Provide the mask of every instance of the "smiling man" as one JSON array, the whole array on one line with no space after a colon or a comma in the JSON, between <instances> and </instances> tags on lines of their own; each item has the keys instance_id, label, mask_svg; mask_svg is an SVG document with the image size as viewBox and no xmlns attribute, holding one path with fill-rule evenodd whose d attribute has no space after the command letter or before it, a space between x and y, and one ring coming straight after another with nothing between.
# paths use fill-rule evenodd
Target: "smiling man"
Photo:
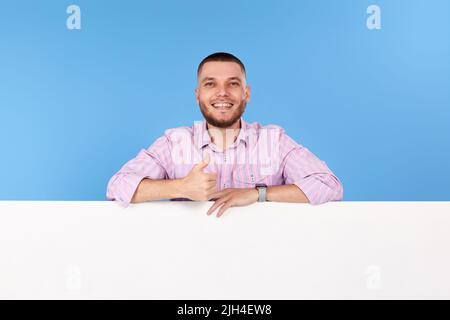
<instances>
[{"instance_id":1,"label":"smiling man","mask_svg":"<svg viewBox=\"0 0 450 320\"><path fill-rule=\"evenodd\" d=\"M246 82L246 72L243 63L236 57L228 53L218 52L208 56L199 64L197 72L198 83L195 90L196 98L205 119L201 122L195 122L193 126L169 129L146 150L142 149L135 158L129 161L110 179L107 189L107 198L118 201L123 206L133 203L165 199L184 199L198 201L214 200L207 214L211 214L217 210L218 218L230 207L248 205L258 201L271 201L319 204L331 201L343 200L343 188L339 180L330 170L327 165L307 149L290 138L281 127L274 125L263 126L257 123L247 123L242 117L250 97L250 87Z\"/></svg>"}]
</instances>

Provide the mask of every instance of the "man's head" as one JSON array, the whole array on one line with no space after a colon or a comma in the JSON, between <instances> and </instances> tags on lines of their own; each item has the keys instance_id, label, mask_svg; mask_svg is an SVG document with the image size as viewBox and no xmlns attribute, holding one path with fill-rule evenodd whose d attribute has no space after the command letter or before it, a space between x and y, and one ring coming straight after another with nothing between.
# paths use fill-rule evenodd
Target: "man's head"
<instances>
[{"instance_id":1,"label":"man's head","mask_svg":"<svg viewBox=\"0 0 450 320\"><path fill-rule=\"evenodd\" d=\"M198 85L196 89L196 98L202 113L208 123L216 127L222 128L226 128L230 127L240 119L250 98L250 88L246 83L246 76L244 64L238 58L231 54L222 52L218 52L210 55L203 59L197 69Z\"/></svg>"}]
</instances>

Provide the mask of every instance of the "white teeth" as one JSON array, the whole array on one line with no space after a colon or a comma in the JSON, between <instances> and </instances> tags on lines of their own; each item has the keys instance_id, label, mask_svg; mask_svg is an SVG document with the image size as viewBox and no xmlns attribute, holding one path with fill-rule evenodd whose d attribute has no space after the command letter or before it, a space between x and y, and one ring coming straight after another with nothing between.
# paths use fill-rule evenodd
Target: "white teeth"
<instances>
[{"instance_id":1,"label":"white teeth","mask_svg":"<svg viewBox=\"0 0 450 320\"><path fill-rule=\"evenodd\" d=\"M212 104L214 107L223 108L227 108L232 107L232 104L230 103L216 103Z\"/></svg>"}]
</instances>

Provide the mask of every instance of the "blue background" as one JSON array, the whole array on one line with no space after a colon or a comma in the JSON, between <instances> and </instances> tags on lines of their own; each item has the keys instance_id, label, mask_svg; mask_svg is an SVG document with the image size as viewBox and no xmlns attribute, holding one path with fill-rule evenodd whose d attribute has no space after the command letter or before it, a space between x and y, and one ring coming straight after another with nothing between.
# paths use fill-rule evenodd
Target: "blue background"
<instances>
[{"instance_id":1,"label":"blue background","mask_svg":"<svg viewBox=\"0 0 450 320\"><path fill-rule=\"evenodd\" d=\"M204 56L216 51L226 51L236 54L246 65L253 95L244 116L245 120L282 125L289 135L325 161L344 184L344 200L450 200L450 0L300 1L201 0L157 1L40 1L2 1L0 5L0 200L104 200L108 180L127 161L149 145L168 128L191 124L202 117L194 98L197 65ZM381 6L382 30L367 30L367 8L371 3ZM81 30L68 30L66 9L71 3L81 7Z\"/></svg>"}]
</instances>

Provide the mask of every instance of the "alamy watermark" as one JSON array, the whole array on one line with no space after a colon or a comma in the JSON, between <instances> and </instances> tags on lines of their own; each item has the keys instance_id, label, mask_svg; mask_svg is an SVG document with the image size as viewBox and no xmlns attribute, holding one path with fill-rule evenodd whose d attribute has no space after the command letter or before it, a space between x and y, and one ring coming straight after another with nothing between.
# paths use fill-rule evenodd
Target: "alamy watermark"
<instances>
[{"instance_id":1,"label":"alamy watermark","mask_svg":"<svg viewBox=\"0 0 450 320\"><path fill-rule=\"evenodd\" d=\"M369 5L366 11L368 15L369 13L370 15L366 21L366 25L369 30L377 30L381 29L381 10L379 6L377 5Z\"/></svg>"},{"instance_id":2,"label":"alamy watermark","mask_svg":"<svg viewBox=\"0 0 450 320\"><path fill-rule=\"evenodd\" d=\"M380 290L382 287L382 275L380 266L376 265L371 265L366 268L365 273L367 275L366 280L366 288L369 290Z\"/></svg>"},{"instance_id":3,"label":"alamy watermark","mask_svg":"<svg viewBox=\"0 0 450 320\"><path fill-rule=\"evenodd\" d=\"M245 139L247 147L242 151L238 152L237 148L229 148L226 153L226 157L216 157L214 161L218 164L241 165L253 165L259 169L260 174L267 175L275 174L280 169L281 163L281 157L280 140L282 133L281 128L264 128L256 129L248 128L239 134L238 139ZM170 135L170 139L173 143L171 153L172 160L175 165L190 165L195 164L203 160L204 156L203 150L200 145L196 145L192 144L192 133L188 130L180 129L173 131ZM219 130L214 130L214 137L219 140L224 140L225 136L228 141L232 140L234 133L234 129L227 129L223 131ZM210 135L212 129L198 133L193 140L200 144L206 141L210 141Z\"/></svg>"},{"instance_id":4,"label":"alamy watermark","mask_svg":"<svg viewBox=\"0 0 450 320\"><path fill-rule=\"evenodd\" d=\"M72 4L74 5L69 5L66 10L66 13L71 15L66 19L66 25L67 29L72 30L80 30L81 28L81 11L80 6Z\"/></svg>"}]
</instances>

